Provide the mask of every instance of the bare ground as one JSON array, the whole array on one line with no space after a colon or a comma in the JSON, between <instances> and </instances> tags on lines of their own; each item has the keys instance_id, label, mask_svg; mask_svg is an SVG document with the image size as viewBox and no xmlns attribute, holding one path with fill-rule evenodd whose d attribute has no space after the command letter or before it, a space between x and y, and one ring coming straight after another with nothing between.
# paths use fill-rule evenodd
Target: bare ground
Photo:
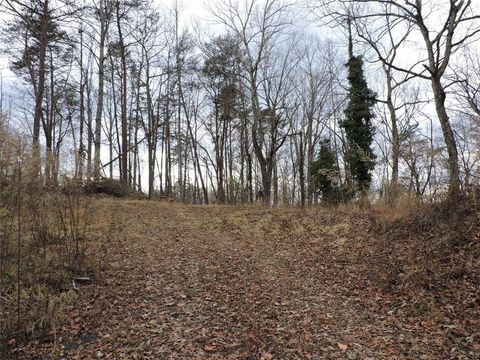
<instances>
[{"instance_id":1,"label":"bare ground","mask_svg":"<svg viewBox=\"0 0 480 360\"><path fill-rule=\"evenodd\" d=\"M66 309L66 319L56 333L56 342L33 342L21 351L21 358L57 359L379 359L480 359L478 283L474 284L470 293L459 296L451 289L436 291L421 288L400 291L386 280L372 253L370 222L363 218L325 210L275 210L258 207L185 206L142 201L102 200L91 233L109 240L103 250L108 252L109 265L98 283L81 287L76 301ZM114 226L109 225L107 213L113 209ZM470 280L464 280L461 288L468 286Z\"/></svg>"}]
</instances>

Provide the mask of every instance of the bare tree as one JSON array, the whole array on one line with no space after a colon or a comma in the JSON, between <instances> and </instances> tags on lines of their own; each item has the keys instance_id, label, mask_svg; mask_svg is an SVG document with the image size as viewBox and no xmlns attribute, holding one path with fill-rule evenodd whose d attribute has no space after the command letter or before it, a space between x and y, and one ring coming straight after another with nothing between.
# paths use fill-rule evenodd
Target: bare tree
<instances>
[{"instance_id":1,"label":"bare tree","mask_svg":"<svg viewBox=\"0 0 480 360\"><path fill-rule=\"evenodd\" d=\"M315 152L321 136L333 112L330 105L337 106L339 104L330 104L328 99L335 90L335 78L342 72L343 64L337 60L333 44L326 42L321 42L315 39L309 39L302 46L302 51L298 68L300 72L296 89L299 105L299 113L293 128L293 139L296 151L300 192L300 202L302 206L313 203L314 193L314 180L310 170L315 156Z\"/></svg>"},{"instance_id":2,"label":"bare tree","mask_svg":"<svg viewBox=\"0 0 480 360\"><path fill-rule=\"evenodd\" d=\"M246 81L250 95L250 104L252 111L251 139L253 144L253 148L258 161L261 173L264 201L270 203L274 157L277 150L283 145L285 138L276 136L281 119L278 115L275 108L262 109L262 100L259 91L262 82L261 65L277 46L280 42L285 41L285 31L290 23L288 8L291 6L278 0L269 0L262 2L254 0L249 0L241 6L237 3L230 0L217 7L210 8L210 12L218 22L226 26L228 30L238 38L244 52L243 65ZM262 126L266 121L270 123L271 134L269 148L264 153L263 132Z\"/></svg>"},{"instance_id":3,"label":"bare tree","mask_svg":"<svg viewBox=\"0 0 480 360\"><path fill-rule=\"evenodd\" d=\"M403 73L396 72L392 64L398 62L399 51L410 34L412 29L412 24L405 22L400 18L390 16L389 12L390 6L383 8L386 15L373 25L369 23L368 18L363 18L360 16L353 16L354 23L358 36L365 41L370 48L374 51L377 61L381 64L385 77L385 83L386 87L385 92L384 99L377 100L385 105L389 114L389 124L391 147L391 163L392 171L390 187L392 195L395 195L398 184L399 171L400 148L403 139L399 127L399 114L405 106L417 104L415 103L406 103L402 101L397 101L399 90L411 79L411 75Z\"/></svg>"},{"instance_id":4,"label":"bare tree","mask_svg":"<svg viewBox=\"0 0 480 360\"><path fill-rule=\"evenodd\" d=\"M436 112L440 123L448 154L449 186L449 192L452 197L460 192L460 178L457 146L449 115L446 106L446 74L453 55L466 44L477 39L480 34L480 14L475 12L471 0L452 0L444 1L446 12L433 12L432 1L428 0L418 0L401 3L395 0L342 0L343 3L361 3L370 5L364 13L359 16L365 19L383 18L387 16L395 21L399 20L407 22L412 28L412 34L419 34L423 40L426 58L409 66L405 66L394 61L396 59L386 59L385 64L391 68L411 76L429 80L434 97ZM432 21L433 16L437 17Z\"/></svg>"}]
</instances>

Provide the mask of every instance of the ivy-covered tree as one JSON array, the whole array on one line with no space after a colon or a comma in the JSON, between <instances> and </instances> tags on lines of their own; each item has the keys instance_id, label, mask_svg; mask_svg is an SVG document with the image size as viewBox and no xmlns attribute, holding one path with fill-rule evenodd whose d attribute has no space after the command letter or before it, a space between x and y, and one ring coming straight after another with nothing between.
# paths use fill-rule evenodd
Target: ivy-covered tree
<instances>
[{"instance_id":1,"label":"ivy-covered tree","mask_svg":"<svg viewBox=\"0 0 480 360\"><path fill-rule=\"evenodd\" d=\"M351 175L355 183L354 185L356 190L365 191L369 188L372 177L371 172L374 168L375 164L375 155L371 146L374 134L374 127L372 123L374 116L372 108L376 102L376 94L369 88L363 73L363 61L361 56L351 56L347 64L348 72L349 89L348 98L348 105L345 111L345 118L340 124L345 130L348 146L346 160L348 163Z\"/></svg>"},{"instance_id":2,"label":"ivy-covered tree","mask_svg":"<svg viewBox=\"0 0 480 360\"><path fill-rule=\"evenodd\" d=\"M323 202L328 203L334 203L339 201L340 197L340 189L338 185L338 170L336 164L335 153L330 143L330 139L323 139L320 144L320 147L317 159L311 164L311 176L314 178L315 192L320 195Z\"/></svg>"}]
</instances>

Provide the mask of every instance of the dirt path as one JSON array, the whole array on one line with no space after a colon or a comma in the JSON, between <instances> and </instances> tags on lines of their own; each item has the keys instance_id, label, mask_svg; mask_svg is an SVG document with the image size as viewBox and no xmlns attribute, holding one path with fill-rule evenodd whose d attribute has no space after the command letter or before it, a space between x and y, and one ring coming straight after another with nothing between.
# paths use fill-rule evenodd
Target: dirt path
<instances>
[{"instance_id":1,"label":"dirt path","mask_svg":"<svg viewBox=\"0 0 480 360\"><path fill-rule=\"evenodd\" d=\"M416 304L368 281L368 255L359 253L352 255L352 248L368 238L365 224L348 221L334 214L311 211L304 213L294 210L268 210L260 208L216 207L198 207L131 201L105 203L114 209L117 236L107 245L110 264L101 283L83 288L75 304L67 309L67 319L63 327L57 330L57 344L33 344L25 350L25 357L63 359L358 359L433 359L462 358L447 335L448 331L432 320L424 304ZM109 227L99 222L96 231L108 235ZM463 358L475 358L475 352L465 352ZM358 264L367 264L361 271Z\"/></svg>"}]
</instances>

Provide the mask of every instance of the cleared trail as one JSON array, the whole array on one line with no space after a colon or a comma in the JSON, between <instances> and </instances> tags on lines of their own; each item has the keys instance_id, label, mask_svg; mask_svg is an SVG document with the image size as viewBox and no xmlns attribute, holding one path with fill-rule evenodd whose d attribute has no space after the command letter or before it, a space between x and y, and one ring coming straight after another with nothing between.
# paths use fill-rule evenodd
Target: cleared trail
<instances>
[{"instance_id":1,"label":"cleared trail","mask_svg":"<svg viewBox=\"0 0 480 360\"><path fill-rule=\"evenodd\" d=\"M99 214L113 208L114 225L108 225L107 216L99 217L92 231L109 239L106 247L108 262L107 269L98 283L82 287L76 302L67 308L66 320L57 333L57 343L33 344L24 350L23 358L82 359L379 359L444 359L452 357L452 341L440 325L432 319L430 304L419 304L391 290L370 273L369 252L360 250L369 241L368 222L320 210L274 210L257 207L186 206L140 201L121 201L105 200L97 210ZM476 358L474 352L457 358Z\"/></svg>"}]
</instances>

